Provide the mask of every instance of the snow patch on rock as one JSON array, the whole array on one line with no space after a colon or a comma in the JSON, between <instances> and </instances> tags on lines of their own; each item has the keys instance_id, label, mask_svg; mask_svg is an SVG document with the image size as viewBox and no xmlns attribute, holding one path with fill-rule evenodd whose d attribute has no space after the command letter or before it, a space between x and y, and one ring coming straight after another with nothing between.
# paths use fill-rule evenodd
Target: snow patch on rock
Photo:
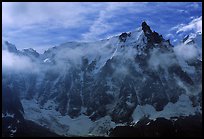
<instances>
[{"instance_id":1,"label":"snow patch on rock","mask_svg":"<svg viewBox=\"0 0 204 139\"><path fill-rule=\"evenodd\" d=\"M142 118L144 117L148 117L150 119L154 120L159 117L163 117L164 118L169 119L173 117L185 116L194 115L196 114L196 112L202 113L201 107L199 106L194 107L193 108L192 103L187 95L182 94L179 98L179 100L175 103L170 102L166 105L162 111L156 111L154 107L151 105L147 104L142 106L140 105L137 106L132 115L133 119L133 122L136 123Z\"/></svg>"}]
</instances>

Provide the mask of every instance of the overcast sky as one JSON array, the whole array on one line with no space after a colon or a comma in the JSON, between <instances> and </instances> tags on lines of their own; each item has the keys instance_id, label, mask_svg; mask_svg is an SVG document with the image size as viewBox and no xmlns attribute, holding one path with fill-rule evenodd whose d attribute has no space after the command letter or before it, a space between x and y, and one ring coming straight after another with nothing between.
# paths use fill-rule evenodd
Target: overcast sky
<instances>
[{"instance_id":1,"label":"overcast sky","mask_svg":"<svg viewBox=\"0 0 204 139\"><path fill-rule=\"evenodd\" d=\"M192 2L194 3L186 2L154 2L150 3L146 2L136 2L132 3L128 2L114 2L110 3L100 2L96 3L86 2L75 3L67 2L15 2L2 2L2 29L3 39L15 44L18 49L27 48L33 48L42 53L45 50L50 47L56 46L62 43L72 41L92 41L109 37L113 35L116 35L122 32L132 31L141 26L142 21L146 21L150 25L151 29L156 31L163 35L164 39L170 39L172 43L176 43L180 39L186 34L190 32L197 32L202 30L202 2Z\"/></svg>"}]
</instances>

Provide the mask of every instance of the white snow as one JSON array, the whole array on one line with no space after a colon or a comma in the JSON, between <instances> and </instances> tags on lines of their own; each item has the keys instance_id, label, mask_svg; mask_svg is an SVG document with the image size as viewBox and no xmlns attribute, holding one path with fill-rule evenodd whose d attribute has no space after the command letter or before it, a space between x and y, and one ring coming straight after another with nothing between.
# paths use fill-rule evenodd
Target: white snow
<instances>
[{"instance_id":1,"label":"white snow","mask_svg":"<svg viewBox=\"0 0 204 139\"><path fill-rule=\"evenodd\" d=\"M18 119L17 121L18 125L20 122Z\"/></svg>"},{"instance_id":2,"label":"white snow","mask_svg":"<svg viewBox=\"0 0 204 139\"><path fill-rule=\"evenodd\" d=\"M149 125L151 123L149 122L145 125Z\"/></svg>"},{"instance_id":3,"label":"white snow","mask_svg":"<svg viewBox=\"0 0 204 139\"><path fill-rule=\"evenodd\" d=\"M17 129L15 128L16 129L12 129L9 131L13 134L16 133Z\"/></svg>"},{"instance_id":4,"label":"white snow","mask_svg":"<svg viewBox=\"0 0 204 139\"><path fill-rule=\"evenodd\" d=\"M110 117L108 116L102 118L94 122L90 120L88 116L84 115L83 114L78 117L73 119L68 116L69 115L62 116L59 112L54 109L54 105L51 101L47 102L43 108L40 108L39 104L37 104L35 100L22 100L22 104L24 108L25 112L25 116L24 114L25 119L27 119L31 120L36 123L48 128L53 131L60 135L71 136L80 136L101 135L105 135L109 129L114 127L117 125L113 122L112 122ZM53 106L51 108L50 104L51 105ZM49 107L49 109L46 108Z\"/></svg>"},{"instance_id":5,"label":"white snow","mask_svg":"<svg viewBox=\"0 0 204 139\"><path fill-rule=\"evenodd\" d=\"M43 62L46 63L50 63L52 61L48 58L46 58L46 60L45 58Z\"/></svg>"},{"instance_id":6,"label":"white snow","mask_svg":"<svg viewBox=\"0 0 204 139\"><path fill-rule=\"evenodd\" d=\"M6 112L4 115L2 112L2 118L9 117L14 118L14 114L13 114Z\"/></svg>"},{"instance_id":7,"label":"white snow","mask_svg":"<svg viewBox=\"0 0 204 139\"><path fill-rule=\"evenodd\" d=\"M134 103L133 103L126 101L127 106L132 107L134 107Z\"/></svg>"},{"instance_id":8,"label":"white snow","mask_svg":"<svg viewBox=\"0 0 204 139\"><path fill-rule=\"evenodd\" d=\"M200 112L201 114L201 107L199 106L193 107L191 102L188 96L183 94L179 97L179 100L175 103L174 104L170 102L166 105L162 111L156 111L154 107L151 105L147 104L142 106L140 105L137 106L132 115L133 119L133 122L137 123L139 120L145 116L148 116L150 120L151 119L154 120L159 117L164 117L162 118L170 119L172 117L187 116L191 115L195 115L196 112Z\"/></svg>"},{"instance_id":9,"label":"white snow","mask_svg":"<svg viewBox=\"0 0 204 139\"><path fill-rule=\"evenodd\" d=\"M10 131L11 133L10 132L10 137L13 137L17 130L17 128L13 129L11 129Z\"/></svg>"},{"instance_id":10,"label":"white snow","mask_svg":"<svg viewBox=\"0 0 204 139\"><path fill-rule=\"evenodd\" d=\"M92 135L105 136L109 135L106 133L112 128L116 127L116 123L111 121L111 117L110 116L106 116L102 118L96 121L95 121L93 125L90 129Z\"/></svg>"}]
</instances>

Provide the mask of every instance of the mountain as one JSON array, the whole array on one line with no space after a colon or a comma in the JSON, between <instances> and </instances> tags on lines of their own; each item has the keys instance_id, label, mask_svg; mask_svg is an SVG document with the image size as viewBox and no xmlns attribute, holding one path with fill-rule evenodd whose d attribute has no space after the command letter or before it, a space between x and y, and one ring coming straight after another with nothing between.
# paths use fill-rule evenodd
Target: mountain
<instances>
[{"instance_id":1,"label":"mountain","mask_svg":"<svg viewBox=\"0 0 204 139\"><path fill-rule=\"evenodd\" d=\"M12 44L7 41L4 41L2 45L2 50L6 50L10 52L16 53L18 51L15 45Z\"/></svg>"},{"instance_id":2,"label":"mountain","mask_svg":"<svg viewBox=\"0 0 204 139\"><path fill-rule=\"evenodd\" d=\"M107 39L94 42L69 42L49 49L42 54L39 54L32 49L19 51L18 58L14 57L14 59L21 59L31 66L19 65L15 65L12 71L19 69L17 72L3 72L2 75L3 96L8 95L8 92L13 97L3 97L4 103L3 104L2 119L6 114L21 115L22 119L29 120L51 131L63 136L109 136L111 129L120 126L130 126L136 124L145 117L151 120L162 118L169 120L173 118L178 119L182 116L188 117L189 116L202 114L202 67L202 61L196 58L186 59L179 55L171 44L169 40L165 40L161 35L151 29L144 21L141 26L134 31L130 32L125 32L119 35ZM9 110L8 106L12 106L12 110ZM8 101L12 98L13 101Z\"/></svg>"},{"instance_id":3,"label":"mountain","mask_svg":"<svg viewBox=\"0 0 204 139\"><path fill-rule=\"evenodd\" d=\"M22 51L24 55L37 58L41 55L37 52L37 51L31 48L27 49L23 49Z\"/></svg>"}]
</instances>

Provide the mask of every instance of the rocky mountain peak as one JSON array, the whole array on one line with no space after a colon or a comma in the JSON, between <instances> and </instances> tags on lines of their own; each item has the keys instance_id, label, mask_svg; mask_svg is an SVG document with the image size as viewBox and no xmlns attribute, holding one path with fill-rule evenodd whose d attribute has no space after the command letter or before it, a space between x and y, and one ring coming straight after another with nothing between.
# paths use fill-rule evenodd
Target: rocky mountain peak
<instances>
[{"instance_id":1,"label":"rocky mountain peak","mask_svg":"<svg viewBox=\"0 0 204 139\"><path fill-rule=\"evenodd\" d=\"M151 31L150 26L149 27L145 21L143 22L142 23L142 30L144 31L145 35L150 34L152 33L152 29Z\"/></svg>"},{"instance_id":2,"label":"rocky mountain peak","mask_svg":"<svg viewBox=\"0 0 204 139\"><path fill-rule=\"evenodd\" d=\"M125 42L127 37L130 37L131 33L127 33L126 32L122 33L119 37L119 38L121 42Z\"/></svg>"},{"instance_id":3,"label":"rocky mountain peak","mask_svg":"<svg viewBox=\"0 0 204 139\"><path fill-rule=\"evenodd\" d=\"M3 50L8 50L10 52L14 52L14 53L18 51L15 45L12 44L7 41L4 41L3 46Z\"/></svg>"},{"instance_id":4,"label":"rocky mountain peak","mask_svg":"<svg viewBox=\"0 0 204 139\"><path fill-rule=\"evenodd\" d=\"M153 33L149 25L148 26L146 22L142 22L142 29L145 35L146 36L149 43L161 43L163 39L162 35L159 35L157 32L153 31Z\"/></svg>"},{"instance_id":5,"label":"rocky mountain peak","mask_svg":"<svg viewBox=\"0 0 204 139\"><path fill-rule=\"evenodd\" d=\"M39 57L40 54L35 50L31 48L27 48L29 49L23 49L23 53L27 55L31 55L35 57Z\"/></svg>"}]
</instances>

